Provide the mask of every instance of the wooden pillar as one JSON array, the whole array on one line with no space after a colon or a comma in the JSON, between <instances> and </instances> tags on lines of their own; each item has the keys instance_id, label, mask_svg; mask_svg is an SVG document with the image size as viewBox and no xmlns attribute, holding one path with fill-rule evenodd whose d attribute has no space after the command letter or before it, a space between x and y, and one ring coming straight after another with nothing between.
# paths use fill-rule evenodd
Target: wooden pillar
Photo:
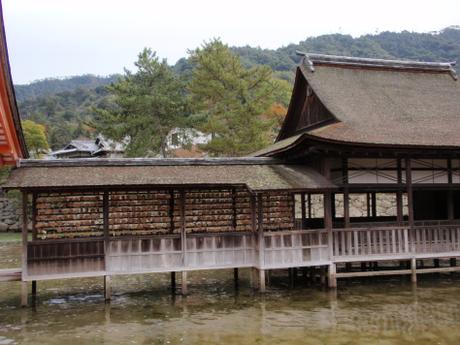
<instances>
[{"instance_id":1,"label":"wooden pillar","mask_svg":"<svg viewBox=\"0 0 460 345\"><path fill-rule=\"evenodd\" d=\"M372 192L371 194L372 206L372 217L374 220L377 216L377 212L376 197L376 192Z\"/></svg>"},{"instance_id":2,"label":"wooden pillar","mask_svg":"<svg viewBox=\"0 0 460 345\"><path fill-rule=\"evenodd\" d=\"M112 288L111 285L111 276L109 275L105 275L104 278L104 296L106 301L110 301L111 299Z\"/></svg>"},{"instance_id":3,"label":"wooden pillar","mask_svg":"<svg viewBox=\"0 0 460 345\"><path fill-rule=\"evenodd\" d=\"M108 192L104 192L103 195L103 223L104 245L104 262L106 274L108 272L109 252L110 248L109 250L110 245L109 242L110 237L109 228L109 196Z\"/></svg>"},{"instance_id":4,"label":"wooden pillar","mask_svg":"<svg viewBox=\"0 0 460 345\"><path fill-rule=\"evenodd\" d=\"M333 263L333 234L332 230L333 226L332 217L332 192L328 191L324 193L324 226L327 232L328 240L328 256L330 261L330 265L336 267ZM322 163L322 168L323 176L330 180L330 169L328 160L324 159ZM325 277L325 271L326 270L322 269L322 281ZM329 284L332 288L337 283L333 282L332 287L330 282ZM335 273L331 277L335 282ZM324 281L321 282L324 283Z\"/></svg>"},{"instance_id":5,"label":"wooden pillar","mask_svg":"<svg viewBox=\"0 0 460 345\"><path fill-rule=\"evenodd\" d=\"M366 194L366 198L367 214L367 218L370 218L371 216L371 201L370 194L368 191Z\"/></svg>"},{"instance_id":6,"label":"wooden pillar","mask_svg":"<svg viewBox=\"0 0 460 345\"><path fill-rule=\"evenodd\" d=\"M26 281L21 281L21 306L23 307L27 307L28 305L28 282Z\"/></svg>"},{"instance_id":7,"label":"wooden pillar","mask_svg":"<svg viewBox=\"0 0 460 345\"><path fill-rule=\"evenodd\" d=\"M301 221L302 227L300 228L305 229L306 227L306 208L305 201L306 203L305 197L305 193L301 193L301 216L302 220Z\"/></svg>"},{"instance_id":8,"label":"wooden pillar","mask_svg":"<svg viewBox=\"0 0 460 345\"><path fill-rule=\"evenodd\" d=\"M176 289L176 271L175 273L174 271L170 273L171 285L171 290L173 294L175 293Z\"/></svg>"},{"instance_id":9,"label":"wooden pillar","mask_svg":"<svg viewBox=\"0 0 460 345\"><path fill-rule=\"evenodd\" d=\"M186 246L186 224L185 205L186 201L185 194L185 190L180 190L180 215L181 237L182 263L183 268L187 267ZM186 295L188 293L187 282L187 272L182 270L181 275L181 291L182 295Z\"/></svg>"},{"instance_id":10,"label":"wooden pillar","mask_svg":"<svg viewBox=\"0 0 460 345\"><path fill-rule=\"evenodd\" d=\"M36 203L37 195L36 193L33 193L32 198L32 239L33 241L37 240L36 219L37 213Z\"/></svg>"},{"instance_id":11,"label":"wooden pillar","mask_svg":"<svg viewBox=\"0 0 460 345\"><path fill-rule=\"evenodd\" d=\"M174 212L175 196L174 191L172 188L170 191L169 210L169 216L170 228L170 232L171 234L174 233L175 226L174 225Z\"/></svg>"},{"instance_id":12,"label":"wooden pillar","mask_svg":"<svg viewBox=\"0 0 460 345\"><path fill-rule=\"evenodd\" d=\"M417 283L416 266L416 260L417 259L413 258L411 260L411 282L415 284L416 283Z\"/></svg>"},{"instance_id":13,"label":"wooden pillar","mask_svg":"<svg viewBox=\"0 0 460 345\"><path fill-rule=\"evenodd\" d=\"M263 222L263 195L258 193L257 197L258 217L258 234L259 264L259 288L260 292L265 292L265 272L263 268L264 266L264 245Z\"/></svg>"},{"instance_id":14,"label":"wooden pillar","mask_svg":"<svg viewBox=\"0 0 460 345\"><path fill-rule=\"evenodd\" d=\"M236 189L234 188L232 188L232 195L231 193L232 199L232 226L234 231L236 231L237 225L237 217L236 198Z\"/></svg>"},{"instance_id":15,"label":"wooden pillar","mask_svg":"<svg viewBox=\"0 0 460 345\"><path fill-rule=\"evenodd\" d=\"M259 290L261 293L265 293L266 289L266 285L265 270L263 269L259 269Z\"/></svg>"},{"instance_id":16,"label":"wooden pillar","mask_svg":"<svg viewBox=\"0 0 460 345\"><path fill-rule=\"evenodd\" d=\"M454 198L452 186L452 163L451 159L448 159L447 163L448 167L448 180L449 188L447 198L448 198L447 202L448 212L448 220L452 221L455 217L454 212Z\"/></svg>"},{"instance_id":17,"label":"wooden pillar","mask_svg":"<svg viewBox=\"0 0 460 345\"><path fill-rule=\"evenodd\" d=\"M409 243L410 249L413 253L415 250L414 245L413 232L414 220L413 199L412 176L411 165L411 161L408 157L405 160L406 183L407 196L408 204L408 210L409 232Z\"/></svg>"},{"instance_id":18,"label":"wooden pillar","mask_svg":"<svg viewBox=\"0 0 460 345\"><path fill-rule=\"evenodd\" d=\"M32 283L32 297L35 298L37 294L37 281L33 280Z\"/></svg>"},{"instance_id":19,"label":"wooden pillar","mask_svg":"<svg viewBox=\"0 0 460 345\"><path fill-rule=\"evenodd\" d=\"M311 195L312 194L308 193L307 204L308 202L308 219L311 219L312 218L312 214L311 199Z\"/></svg>"},{"instance_id":20,"label":"wooden pillar","mask_svg":"<svg viewBox=\"0 0 460 345\"><path fill-rule=\"evenodd\" d=\"M343 196L344 218L344 225L345 229L350 227L350 223L349 202L349 196L348 175L348 160L349 159L345 158L342 160L342 164L343 192Z\"/></svg>"},{"instance_id":21,"label":"wooden pillar","mask_svg":"<svg viewBox=\"0 0 460 345\"><path fill-rule=\"evenodd\" d=\"M400 190L402 183L402 165L401 160L399 157L397 160L397 177L398 189L396 193L396 201L397 221L398 223L402 223L404 218L403 207L403 194L402 190Z\"/></svg>"},{"instance_id":22,"label":"wooden pillar","mask_svg":"<svg viewBox=\"0 0 460 345\"><path fill-rule=\"evenodd\" d=\"M328 282L329 288L336 288L337 286L336 269L336 265L335 263L331 263L329 266L328 275Z\"/></svg>"},{"instance_id":23,"label":"wooden pillar","mask_svg":"<svg viewBox=\"0 0 460 345\"><path fill-rule=\"evenodd\" d=\"M238 288L239 284L239 272L238 268L234 268L233 271L234 284L235 288Z\"/></svg>"},{"instance_id":24,"label":"wooden pillar","mask_svg":"<svg viewBox=\"0 0 460 345\"><path fill-rule=\"evenodd\" d=\"M184 296L188 294L187 277L187 271L182 271L181 274L181 292Z\"/></svg>"},{"instance_id":25,"label":"wooden pillar","mask_svg":"<svg viewBox=\"0 0 460 345\"><path fill-rule=\"evenodd\" d=\"M21 279L22 277L21 288L21 306L26 307L28 304L28 287L27 281L23 280L28 276L27 267L28 232L28 215L27 217L28 196L27 192L22 192L22 272Z\"/></svg>"}]
</instances>

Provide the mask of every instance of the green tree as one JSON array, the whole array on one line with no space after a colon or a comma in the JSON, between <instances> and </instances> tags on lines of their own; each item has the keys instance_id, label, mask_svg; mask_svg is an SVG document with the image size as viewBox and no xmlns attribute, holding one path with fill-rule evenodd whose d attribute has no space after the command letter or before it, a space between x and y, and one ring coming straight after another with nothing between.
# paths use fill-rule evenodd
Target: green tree
<instances>
[{"instance_id":1,"label":"green tree","mask_svg":"<svg viewBox=\"0 0 460 345\"><path fill-rule=\"evenodd\" d=\"M46 153L49 149L49 147L47 139L45 126L38 124L33 121L29 120L22 121L22 126L25 139L28 149L32 157L36 158L40 158L42 154Z\"/></svg>"},{"instance_id":2,"label":"green tree","mask_svg":"<svg viewBox=\"0 0 460 345\"><path fill-rule=\"evenodd\" d=\"M271 68L264 66L244 67L239 57L232 53L228 47L219 40L215 39L192 52L190 59L194 67L191 80L188 87L192 109L197 114L201 114L205 121L199 128L213 135L213 139L204 148L213 155L235 156L247 154L261 148L269 143L270 137L269 133L272 124L263 113L274 103L277 96L277 84L273 81Z\"/></svg>"},{"instance_id":3,"label":"green tree","mask_svg":"<svg viewBox=\"0 0 460 345\"><path fill-rule=\"evenodd\" d=\"M138 69L135 73L125 70L125 75L112 85L108 86L108 90L112 95L115 106L96 109L95 128L106 136L115 140L121 140L127 137L131 140L126 150L127 156L133 157L138 156L152 156L160 153L165 155L164 139L170 130L180 124L183 119L185 104L184 90L180 81L175 75L165 60L160 61L156 54L149 49L144 49L139 55L135 65Z\"/></svg>"}]
</instances>

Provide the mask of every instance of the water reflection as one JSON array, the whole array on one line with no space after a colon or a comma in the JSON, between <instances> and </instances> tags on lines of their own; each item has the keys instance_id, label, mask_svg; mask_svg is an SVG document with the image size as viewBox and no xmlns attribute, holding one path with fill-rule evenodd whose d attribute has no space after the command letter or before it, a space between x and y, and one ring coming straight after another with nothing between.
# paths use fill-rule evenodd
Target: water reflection
<instances>
[{"instance_id":1,"label":"water reflection","mask_svg":"<svg viewBox=\"0 0 460 345\"><path fill-rule=\"evenodd\" d=\"M70 280L58 282L39 282L35 308L19 309L19 283L0 283L0 344L122 344L344 344L460 344L460 299L460 277L447 274L432 280L422 276L416 289L407 280L385 279L379 282L368 280L346 282L336 291L329 291L310 285L300 277L295 288L288 289L289 281L285 272L277 273L271 276L271 285L266 295L260 295L249 288L249 271L241 270L238 290L234 289L233 270L210 272L195 272L190 275L189 296L184 297L170 293L170 276L165 274L121 277L113 278L113 300L106 304L102 295L103 283L102 278Z\"/></svg>"}]
</instances>

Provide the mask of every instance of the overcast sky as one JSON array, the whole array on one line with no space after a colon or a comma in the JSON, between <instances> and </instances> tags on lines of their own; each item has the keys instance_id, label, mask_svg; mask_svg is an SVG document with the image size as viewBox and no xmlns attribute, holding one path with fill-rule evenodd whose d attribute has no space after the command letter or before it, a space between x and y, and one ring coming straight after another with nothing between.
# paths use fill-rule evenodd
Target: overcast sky
<instances>
[{"instance_id":1,"label":"overcast sky","mask_svg":"<svg viewBox=\"0 0 460 345\"><path fill-rule=\"evenodd\" d=\"M24 83L48 77L67 76L88 73L103 75L122 72L124 67L131 68L138 52L144 47L150 47L172 64L181 57L186 56L187 49L195 48L205 40L216 37L233 46L251 45L266 48L276 48L314 36L333 33L343 33L355 36L389 30L394 31L406 30L420 32L436 31L451 25L460 25L460 0L420 0L350 1L330 0L326 1L296 0L233 0L227 1L209 0L40 0L3 0L5 23L14 83Z\"/></svg>"}]
</instances>

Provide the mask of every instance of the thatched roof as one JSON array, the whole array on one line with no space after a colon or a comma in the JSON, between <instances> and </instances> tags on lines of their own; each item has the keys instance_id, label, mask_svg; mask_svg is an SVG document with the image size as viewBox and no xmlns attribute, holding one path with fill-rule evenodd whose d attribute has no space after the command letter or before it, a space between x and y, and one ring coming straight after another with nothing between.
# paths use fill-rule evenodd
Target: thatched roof
<instances>
[{"instance_id":1,"label":"thatched roof","mask_svg":"<svg viewBox=\"0 0 460 345\"><path fill-rule=\"evenodd\" d=\"M304 57L297 70L297 78L308 85L333 118L319 126L304 128L302 132L293 132L287 128L293 128L292 121L298 121L301 115L297 108L290 109L285 122L290 122L290 126L283 125L278 142L272 147L262 151L262 155L272 150L280 150L284 144L287 148L291 143L285 139L304 133L316 138L349 143L413 146L460 147L460 84L450 63L425 63L371 59L363 59L318 55L309 55ZM306 99L299 87L293 94L293 99Z\"/></svg>"},{"instance_id":2,"label":"thatched roof","mask_svg":"<svg viewBox=\"0 0 460 345\"><path fill-rule=\"evenodd\" d=\"M120 188L127 187L197 187L242 186L252 191L299 190L328 190L336 187L313 169L302 166L281 164L272 160L243 159L232 161L227 159L219 160L166 160L128 160L82 159L78 160L63 161L21 162L21 166L13 171L8 181L2 188L9 189L46 189L116 187Z\"/></svg>"}]
</instances>

